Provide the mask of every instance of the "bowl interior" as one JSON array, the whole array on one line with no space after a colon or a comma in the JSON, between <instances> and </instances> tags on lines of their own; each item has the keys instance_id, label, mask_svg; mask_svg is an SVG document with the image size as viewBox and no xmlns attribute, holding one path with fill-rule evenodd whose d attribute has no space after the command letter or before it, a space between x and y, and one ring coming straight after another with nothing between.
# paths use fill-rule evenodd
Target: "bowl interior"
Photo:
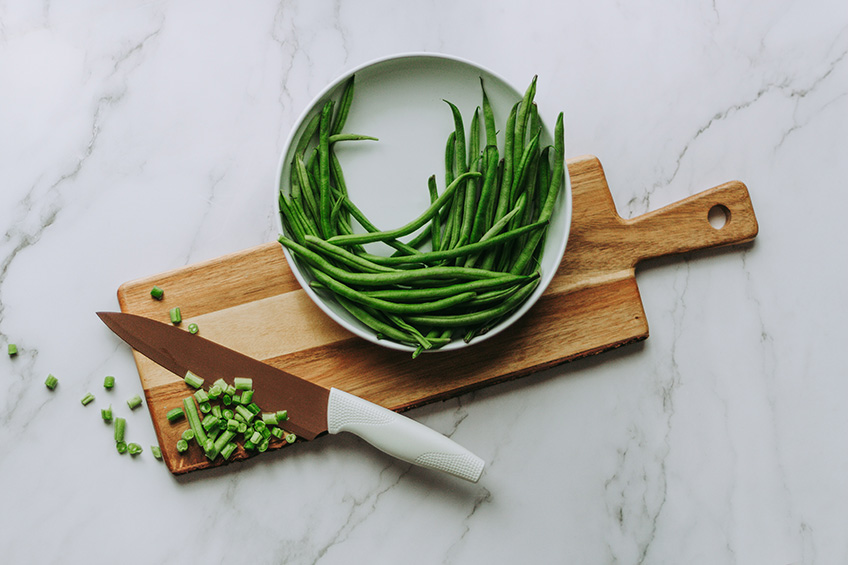
<instances>
[{"instance_id":1,"label":"bowl interior","mask_svg":"<svg viewBox=\"0 0 848 565\"><path fill-rule=\"evenodd\" d=\"M467 133L471 117L482 100L481 80L494 111L496 124L501 128L511 108L524 94L496 75L470 62L448 56L428 54L408 54L374 61L350 71L326 87L299 118L284 147L277 170L278 188L286 193L290 190L290 165L296 145L309 121L330 97L337 100L347 79L355 73L355 94L344 132L373 136L380 140L338 143L335 150L342 167L351 199L375 225L382 229L390 229L404 224L421 214L430 204L426 180L435 173L440 193L444 190L444 150L446 141L454 126L447 99L461 110ZM571 184L566 170L564 189L558 200L545 242L539 285L527 301L510 316L486 334L476 338L469 344L459 340L434 351L447 351L471 345L495 335L524 314L545 290L553 277L565 250L571 219ZM372 331L352 316L335 301L318 295L309 285L312 276L286 249L287 259L295 275L312 300L327 314L349 330L370 341L390 348L412 351L414 347L376 338ZM551 143L551 125L543 117L542 145ZM387 255L391 250L382 244L370 244L365 247L371 253ZM503 146L503 131L499 135L499 146Z\"/></svg>"}]
</instances>

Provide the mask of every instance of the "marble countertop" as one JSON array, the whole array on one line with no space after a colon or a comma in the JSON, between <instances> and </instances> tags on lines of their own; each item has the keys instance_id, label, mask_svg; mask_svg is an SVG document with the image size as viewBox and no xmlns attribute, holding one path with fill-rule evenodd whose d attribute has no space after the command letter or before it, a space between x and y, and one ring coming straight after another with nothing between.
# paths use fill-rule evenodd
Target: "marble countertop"
<instances>
[{"instance_id":1,"label":"marble countertop","mask_svg":"<svg viewBox=\"0 0 848 565\"><path fill-rule=\"evenodd\" d=\"M69 3L0 1L0 344L17 343L18 355L0 355L0 536L4 563L586 563L831 564L847 562L848 374L844 363L848 230L844 218L848 194L848 10L842 1L660 2L251 2L81 1ZM136 458L118 455L96 411L109 401L117 408L142 390L130 350L103 327L93 312L117 307L116 290L121 283L271 241L278 233L272 189L278 156L291 126L313 97L340 74L373 58L413 51L445 53L474 61L520 86L539 75L538 99L565 112L568 155L592 154L601 158L621 217L635 217L731 179L747 184L761 228L754 244L648 262L636 271L651 334L647 341L409 412L410 416L456 439L488 461L479 483L468 483L393 460L351 436L326 439L216 470L175 478L149 452L157 438L146 410L127 412L128 432L146 451ZM116 375L117 387L108 394L100 384L106 374ZM51 372L60 382L52 393L42 383ZM90 390L96 402L84 408L79 401Z\"/></svg>"}]
</instances>

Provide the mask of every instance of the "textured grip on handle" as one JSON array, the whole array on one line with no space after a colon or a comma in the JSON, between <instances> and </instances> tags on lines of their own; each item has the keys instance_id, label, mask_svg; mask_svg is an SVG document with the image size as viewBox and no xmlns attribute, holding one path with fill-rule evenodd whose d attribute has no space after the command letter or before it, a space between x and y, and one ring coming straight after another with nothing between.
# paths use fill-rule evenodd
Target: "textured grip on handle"
<instances>
[{"instance_id":1,"label":"textured grip on handle","mask_svg":"<svg viewBox=\"0 0 848 565\"><path fill-rule=\"evenodd\" d=\"M344 431L355 434L382 451L399 459L424 467L442 471L475 483L481 475L484 461L445 436L415 421L392 411L340 390L331 388L328 406L328 432L334 434Z\"/></svg>"}]
</instances>

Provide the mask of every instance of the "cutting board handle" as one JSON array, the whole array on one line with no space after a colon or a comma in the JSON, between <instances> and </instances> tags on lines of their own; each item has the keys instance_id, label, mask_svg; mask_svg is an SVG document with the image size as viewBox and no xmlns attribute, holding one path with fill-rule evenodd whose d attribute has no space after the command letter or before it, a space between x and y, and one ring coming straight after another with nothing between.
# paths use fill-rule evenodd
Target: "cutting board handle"
<instances>
[{"instance_id":1,"label":"cutting board handle","mask_svg":"<svg viewBox=\"0 0 848 565\"><path fill-rule=\"evenodd\" d=\"M635 247L635 263L641 260L702 249L746 242L753 239L758 234L758 224L747 187L740 181L730 181L649 213L624 221ZM716 228L710 221L711 214L725 221Z\"/></svg>"}]
</instances>

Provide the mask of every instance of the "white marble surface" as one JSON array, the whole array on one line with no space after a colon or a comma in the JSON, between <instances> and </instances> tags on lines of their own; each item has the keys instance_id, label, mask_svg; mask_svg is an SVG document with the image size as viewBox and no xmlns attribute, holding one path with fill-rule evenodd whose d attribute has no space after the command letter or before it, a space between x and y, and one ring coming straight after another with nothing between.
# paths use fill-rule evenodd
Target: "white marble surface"
<instances>
[{"instance_id":1,"label":"white marble surface","mask_svg":"<svg viewBox=\"0 0 848 565\"><path fill-rule=\"evenodd\" d=\"M0 541L3 563L575 563L838 564L848 562L848 370L845 363L848 140L848 8L843 0L714 2L401 2L379 1L192 2L79 0L75 2L0 0L0 343L17 342L19 356L0 355ZM633 217L733 178L747 183L761 227L754 245L654 262L636 272L652 336L639 344L412 412L411 416L453 437L489 461L480 483L470 484L397 463L354 438L340 437L177 480L148 451L156 438L145 410L128 414L130 436L148 449L138 459L117 455L95 409L110 401L117 407L141 389L130 353L95 319L95 310L117 308L115 292L120 283L269 241L277 232L271 189L278 153L294 120L311 98L339 74L373 58L407 51L436 51L472 59L519 85L539 74L538 99L565 112L569 153L600 156L622 216ZM108 395L100 386L104 375L115 374L119 385ZM83 409L78 401L88 389L97 392L96 404ZM52 394L41 384L50 372L61 380Z\"/></svg>"}]
</instances>

